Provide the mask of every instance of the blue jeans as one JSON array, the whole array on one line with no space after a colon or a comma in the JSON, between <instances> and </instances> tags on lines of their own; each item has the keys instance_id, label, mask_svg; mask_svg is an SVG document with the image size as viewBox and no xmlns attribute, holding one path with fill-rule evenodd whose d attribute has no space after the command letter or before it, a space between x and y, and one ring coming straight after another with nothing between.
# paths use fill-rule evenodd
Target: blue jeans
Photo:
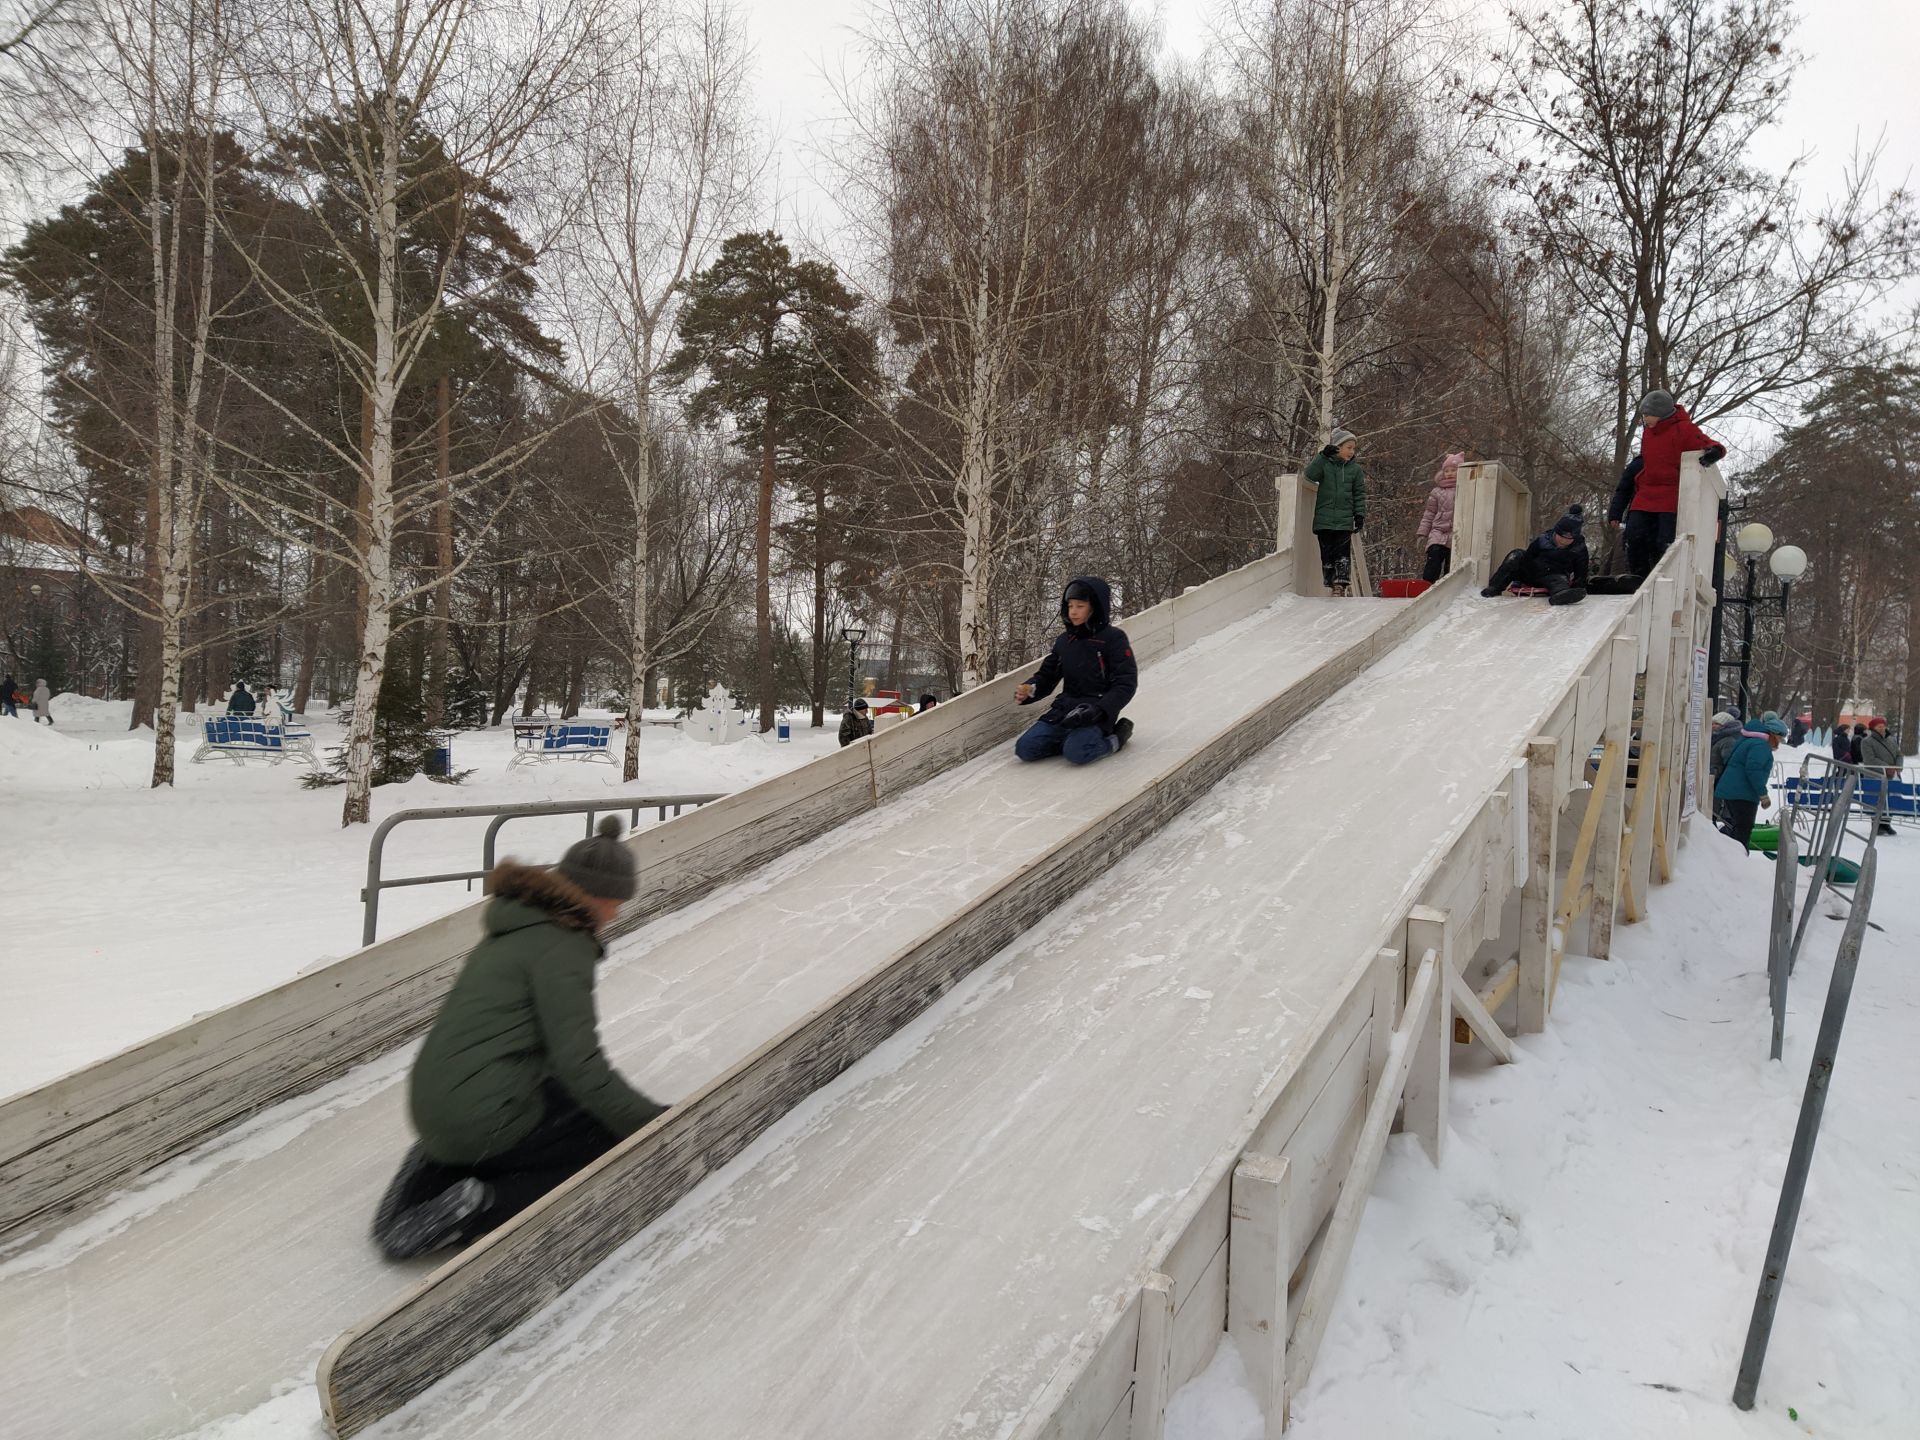
<instances>
[{"instance_id":1,"label":"blue jeans","mask_svg":"<svg viewBox=\"0 0 1920 1440\"><path fill-rule=\"evenodd\" d=\"M1025 761L1035 761L1063 754L1068 761L1077 765L1088 764L1111 753L1118 748L1118 737L1107 735L1098 724L1071 729L1045 720L1036 721L1015 743L1016 756Z\"/></svg>"}]
</instances>

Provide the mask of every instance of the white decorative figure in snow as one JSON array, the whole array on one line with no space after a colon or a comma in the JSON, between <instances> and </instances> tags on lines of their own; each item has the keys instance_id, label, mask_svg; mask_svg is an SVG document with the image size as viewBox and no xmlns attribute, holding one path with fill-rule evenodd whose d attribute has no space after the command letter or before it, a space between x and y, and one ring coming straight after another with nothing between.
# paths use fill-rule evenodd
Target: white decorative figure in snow
<instances>
[{"instance_id":1,"label":"white decorative figure in snow","mask_svg":"<svg viewBox=\"0 0 1920 1440\"><path fill-rule=\"evenodd\" d=\"M690 733L697 739L708 744L727 744L744 736L746 732L744 712L737 708L731 695L723 685L715 684L689 722Z\"/></svg>"}]
</instances>

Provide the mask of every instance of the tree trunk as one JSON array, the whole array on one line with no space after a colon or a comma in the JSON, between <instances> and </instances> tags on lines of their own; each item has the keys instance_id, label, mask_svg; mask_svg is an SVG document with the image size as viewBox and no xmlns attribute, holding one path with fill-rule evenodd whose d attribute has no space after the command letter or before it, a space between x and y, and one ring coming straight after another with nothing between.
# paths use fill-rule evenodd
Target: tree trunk
<instances>
[{"instance_id":1,"label":"tree trunk","mask_svg":"<svg viewBox=\"0 0 1920 1440\"><path fill-rule=\"evenodd\" d=\"M623 754L623 781L637 780L649 672L648 591L650 568L651 456L650 390L643 362L636 386L636 433L630 501L633 510L632 589L628 618L626 729Z\"/></svg>"},{"instance_id":2,"label":"tree trunk","mask_svg":"<svg viewBox=\"0 0 1920 1440\"><path fill-rule=\"evenodd\" d=\"M812 722L815 729L823 726L829 666L829 648L827 632L827 577L826 488L825 477L817 477L814 496L813 613Z\"/></svg>"},{"instance_id":3,"label":"tree trunk","mask_svg":"<svg viewBox=\"0 0 1920 1440\"><path fill-rule=\"evenodd\" d=\"M1350 260L1347 250L1345 213L1348 201L1349 173L1345 126L1349 80L1347 70L1349 12L1343 3L1339 15L1332 118L1333 191L1331 201L1327 281L1323 309L1320 351L1319 437L1324 444L1333 430L1335 383L1339 371L1338 350L1338 318L1340 297Z\"/></svg>"},{"instance_id":4,"label":"tree trunk","mask_svg":"<svg viewBox=\"0 0 1920 1440\"><path fill-rule=\"evenodd\" d=\"M990 295L988 270L983 263L976 284L973 321L975 345L970 392L961 435L962 459L959 481L963 518L963 544L959 617L959 635L962 687L973 690L990 678L992 646L988 626L988 604L993 578L992 496L989 427L992 422L993 369L989 356Z\"/></svg>"},{"instance_id":5,"label":"tree trunk","mask_svg":"<svg viewBox=\"0 0 1920 1440\"><path fill-rule=\"evenodd\" d=\"M454 562L451 485L450 440L452 398L450 377L442 374L437 385L436 478L435 519L437 538L437 581L432 598L433 613L429 636L425 716L428 727L439 728L445 724L447 687L449 682L451 579Z\"/></svg>"},{"instance_id":6,"label":"tree trunk","mask_svg":"<svg viewBox=\"0 0 1920 1440\"><path fill-rule=\"evenodd\" d=\"M763 424L762 448L756 526L756 576L757 682L759 690L759 729L764 734L773 728L775 716L775 693L770 584L771 558L771 518L774 499L776 444L774 417L770 408Z\"/></svg>"},{"instance_id":7,"label":"tree trunk","mask_svg":"<svg viewBox=\"0 0 1920 1440\"><path fill-rule=\"evenodd\" d=\"M1920 749L1916 742L1916 727L1920 727L1920 587L1909 580L1908 584L1904 683L1899 721L1900 729L1896 737L1900 741L1904 753L1911 754Z\"/></svg>"},{"instance_id":8,"label":"tree trunk","mask_svg":"<svg viewBox=\"0 0 1920 1440\"><path fill-rule=\"evenodd\" d=\"M347 738L347 784L342 813L342 826L370 821L374 731L377 704L390 640L394 593L392 551L396 516L392 481L395 403L397 396L396 293L399 281L398 208L400 138L396 98L382 97L380 203L376 233L377 263L373 366L362 414L369 431L364 496L367 523L360 575L364 614L355 682L354 710Z\"/></svg>"}]
</instances>

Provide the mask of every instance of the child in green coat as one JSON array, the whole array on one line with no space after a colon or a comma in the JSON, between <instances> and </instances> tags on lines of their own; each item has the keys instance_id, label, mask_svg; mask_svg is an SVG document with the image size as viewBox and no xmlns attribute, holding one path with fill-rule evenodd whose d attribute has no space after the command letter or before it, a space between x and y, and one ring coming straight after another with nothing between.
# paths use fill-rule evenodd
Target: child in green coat
<instances>
[{"instance_id":1,"label":"child in green coat","mask_svg":"<svg viewBox=\"0 0 1920 1440\"><path fill-rule=\"evenodd\" d=\"M490 875L484 937L465 962L413 1065L409 1086L410 1115L420 1137L379 1205L373 1235L388 1259L400 1260L473 1239L500 1224L662 1114L664 1108L631 1086L611 1066L600 1046L594 1000L595 969L604 951L597 936L636 891L635 862L620 839L620 819L608 816L593 837L575 843L553 869L502 862Z\"/></svg>"},{"instance_id":2,"label":"child in green coat","mask_svg":"<svg viewBox=\"0 0 1920 1440\"><path fill-rule=\"evenodd\" d=\"M1363 529L1367 507L1365 471L1354 458L1358 438L1345 429L1335 429L1327 446L1308 464L1304 477L1318 486L1312 525L1319 546L1324 583L1333 595L1345 597L1350 592L1352 536Z\"/></svg>"}]
</instances>

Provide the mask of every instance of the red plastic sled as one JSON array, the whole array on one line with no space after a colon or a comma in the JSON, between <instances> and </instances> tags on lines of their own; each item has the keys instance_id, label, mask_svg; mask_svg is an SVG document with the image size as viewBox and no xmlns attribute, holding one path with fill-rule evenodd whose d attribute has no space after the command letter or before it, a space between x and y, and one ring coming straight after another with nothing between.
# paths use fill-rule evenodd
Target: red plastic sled
<instances>
[{"instance_id":1,"label":"red plastic sled","mask_svg":"<svg viewBox=\"0 0 1920 1440\"><path fill-rule=\"evenodd\" d=\"M1382 579L1378 584L1377 590L1379 598L1399 598L1408 599L1416 597L1431 588L1431 583L1420 579Z\"/></svg>"},{"instance_id":2,"label":"red plastic sled","mask_svg":"<svg viewBox=\"0 0 1920 1440\"><path fill-rule=\"evenodd\" d=\"M1541 597L1546 596L1550 593L1546 588L1516 584L1509 587L1505 593L1509 596L1522 597Z\"/></svg>"}]
</instances>

